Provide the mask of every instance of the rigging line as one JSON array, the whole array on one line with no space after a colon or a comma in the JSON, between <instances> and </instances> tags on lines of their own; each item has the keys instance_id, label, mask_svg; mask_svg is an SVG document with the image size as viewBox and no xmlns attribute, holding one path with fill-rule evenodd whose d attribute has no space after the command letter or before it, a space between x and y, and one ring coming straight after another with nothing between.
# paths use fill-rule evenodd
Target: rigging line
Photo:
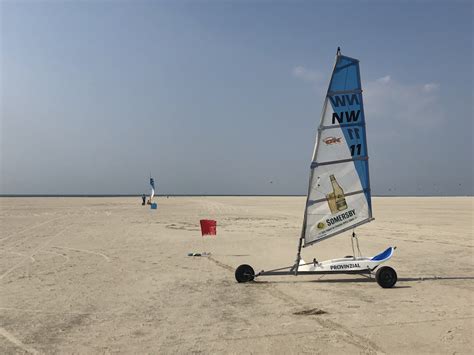
<instances>
[{"instance_id":1,"label":"rigging line","mask_svg":"<svg viewBox=\"0 0 474 355\"><path fill-rule=\"evenodd\" d=\"M353 228L353 234L351 240L352 253L353 257L355 258L354 242L354 237L355 233Z\"/></svg>"},{"instance_id":2,"label":"rigging line","mask_svg":"<svg viewBox=\"0 0 474 355\"><path fill-rule=\"evenodd\" d=\"M358 256L361 257L362 257L362 254L360 249L358 237L356 235L355 240L356 238L356 244L358 252Z\"/></svg>"}]
</instances>

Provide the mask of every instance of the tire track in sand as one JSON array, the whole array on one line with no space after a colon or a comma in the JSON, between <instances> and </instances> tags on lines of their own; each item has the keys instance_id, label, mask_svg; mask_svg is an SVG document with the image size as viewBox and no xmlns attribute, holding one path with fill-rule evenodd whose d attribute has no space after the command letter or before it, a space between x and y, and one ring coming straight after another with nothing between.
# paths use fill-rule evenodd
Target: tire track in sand
<instances>
[{"instance_id":1,"label":"tire track in sand","mask_svg":"<svg viewBox=\"0 0 474 355\"><path fill-rule=\"evenodd\" d=\"M66 218L68 216L59 216L61 217L56 217L42 222L28 227L19 231L19 232L12 233L9 235L0 239L0 242L3 242L9 239L14 236L17 236L24 233L25 232L30 231L49 223L54 221Z\"/></svg>"},{"instance_id":2,"label":"tire track in sand","mask_svg":"<svg viewBox=\"0 0 474 355\"><path fill-rule=\"evenodd\" d=\"M7 331L2 327L0 327L0 335L1 335L6 339L20 348L24 351L31 354L38 354L40 353L36 350L23 343L13 335Z\"/></svg>"},{"instance_id":3,"label":"tire track in sand","mask_svg":"<svg viewBox=\"0 0 474 355\"><path fill-rule=\"evenodd\" d=\"M11 273L11 272L20 267L29 259L33 258L34 255L44 248L56 238L64 233L70 227L65 227L67 228L62 229L49 238L47 241L37 248L32 251L29 255L25 255L25 256L22 261L19 262L0 275L0 281L2 280Z\"/></svg>"},{"instance_id":4,"label":"tire track in sand","mask_svg":"<svg viewBox=\"0 0 474 355\"><path fill-rule=\"evenodd\" d=\"M372 354L379 354L384 352L376 343L364 337L354 333L345 326L331 320L318 317L312 317L316 322L324 328L342 334L342 340L356 347L362 351ZM288 304L295 306L304 308L306 306L297 299L278 289L275 285L267 284L263 290L267 292L272 296L278 298ZM222 262L217 260L210 255L207 259L211 261L218 266L233 273L234 272L234 268Z\"/></svg>"},{"instance_id":5,"label":"tire track in sand","mask_svg":"<svg viewBox=\"0 0 474 355\"><path fill-rule=\"evenodd\" d=\"M108 262L112 261L111 260L108 256L104 254L99 252L95 252L90 250L80 249L67 247L61 246L52 246L53 248L69 250L79 252L101 256L103 258Z\"/></svg>"}]
</instances>

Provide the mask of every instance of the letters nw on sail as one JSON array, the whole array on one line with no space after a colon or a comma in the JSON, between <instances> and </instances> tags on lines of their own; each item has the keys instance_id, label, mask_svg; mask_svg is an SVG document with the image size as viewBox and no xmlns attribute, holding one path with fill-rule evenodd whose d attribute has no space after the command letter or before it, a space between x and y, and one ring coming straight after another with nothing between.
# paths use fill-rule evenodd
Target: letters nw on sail
<instances>
[{"instance_id":1,"label":"letters nw on sail","mask_svg":"<svg viewBox=\"0 0 474 355\"><path fill-rule=\"evenodd\" d=\"M338 54L327 92L311 165L309 193L305 213L305 220L303 228L305 246L341 233L354 227L370 221L372 216L367 146L362 93L358 60Z\"/></svg>"}]
</instances>

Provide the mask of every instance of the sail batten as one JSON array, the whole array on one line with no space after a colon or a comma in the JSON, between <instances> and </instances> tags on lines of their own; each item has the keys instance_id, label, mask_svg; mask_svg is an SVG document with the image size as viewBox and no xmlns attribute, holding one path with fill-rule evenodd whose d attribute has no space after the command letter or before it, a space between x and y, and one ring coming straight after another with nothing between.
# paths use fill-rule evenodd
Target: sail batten
<instances>
[{"instance_id":1,"label":"sail batten","mask_svg":"<svg viewBox=\"0 0 474 355\"><path fill-rule=\"evenodd\" d=\"M349 123L345 124L341 124L337 126L322 126L318 129L321 131L329 129L333 129L349 127L365 127L365 124L363 123Z\"/></svg>"},{"instance_id":2,"label":"sail batten","mask_svg":"<svg viewBox=\"0 0 474 355\"><path fill-rule=\"evenodd\" d=\"M330 96L331 96L343 94L356 93L361 93L364 91L361 89L355 89L351 90L347 90L331 91L327 93L328 98Z\"/></svg>"},{"instance_id":3,"label":"sail batten","mask_svg":"<svg viewBox=\"0 0 474 355\"><path fill-rule=\"evenodd\" d=\"M371 200L365 123L359 65L359 60L345 56L338 52L325 99L311 165L311 170L302 234L305 246L309 245L336 235L372 220Z\"/></svg>"},{"instance_id":4,"label":"sail batten","mask_svg":"<svg viewBox=\"0 0 474 355\"><path fill-rule=\"evenodd\" d=\"M367 155L366 157L359 157L348 159L337 160L331 161L322 162L318 163L319 162L314 162L311 164L311 168L313 169L319 166L336 164L348 162L352 161L363 160L368 160L368 159Z\"/></svg>"},{"instance_id":5,"label":"sail batten","mask_svg":"<svg viewBox=\"0 0 474 355\"><path fill-rule=\"evenodd\" d=\"M370 192L370 189L365 189L361 190L347 193L343 194L346 196L349 196L358 194L368 192ZM328 199L325 198L321 198L323 199L315 200L309 200L308 202L308 206L312 205L317 203L324 202Z\"/></svg>"}]
</instances>

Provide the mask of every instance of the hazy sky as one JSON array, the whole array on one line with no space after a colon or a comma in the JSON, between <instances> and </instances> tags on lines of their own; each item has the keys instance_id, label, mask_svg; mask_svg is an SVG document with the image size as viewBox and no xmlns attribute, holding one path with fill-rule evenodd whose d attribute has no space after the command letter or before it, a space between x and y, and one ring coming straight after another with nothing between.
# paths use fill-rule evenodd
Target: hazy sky
<instances>
[{"instance_id":1,"label":"hazy sky","mask_svg":"<svg viewBox=\"0 0 474 355\"><path fill-rule=\"evenodd\" d=\"M124 194L146 192L150 171L155 178L160 194L306 194L310 162L325 91L338 45L344 54L360 59L367 124L372 188L374 194L473 194L473 8L472 1L445 1L330 1L326 2L252 1L78 1L26 2L1 1L1 193L71 193Z\"/></svg>"}]
</instances>

